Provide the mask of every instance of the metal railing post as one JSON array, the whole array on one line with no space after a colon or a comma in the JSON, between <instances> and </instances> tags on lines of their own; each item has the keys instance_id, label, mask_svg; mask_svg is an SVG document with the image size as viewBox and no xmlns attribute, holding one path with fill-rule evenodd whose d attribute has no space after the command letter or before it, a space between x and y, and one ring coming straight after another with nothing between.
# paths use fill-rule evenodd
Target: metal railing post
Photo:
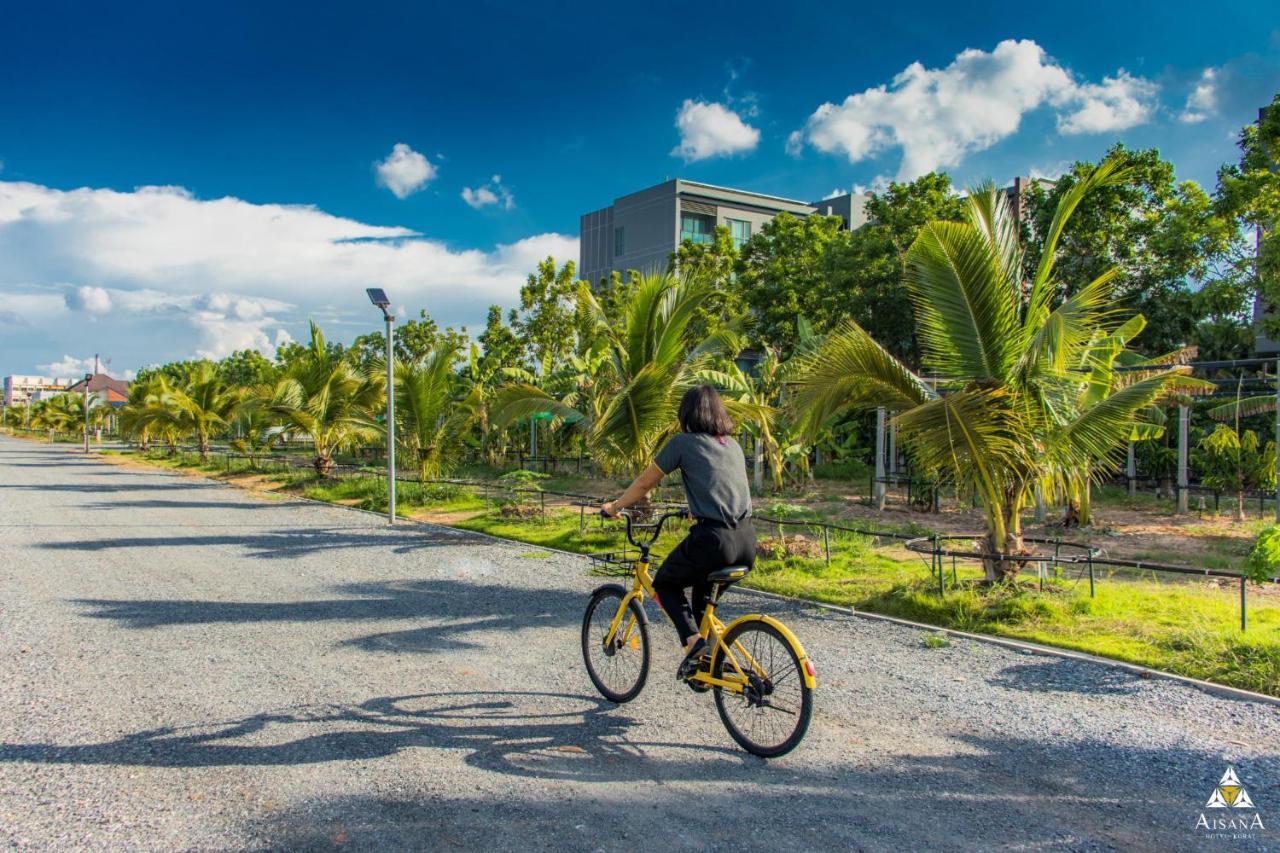
<instances>
[{"instance_id":1,"label":"metal railing post","mask_svg":"<svg viewBox=\"0 0 1280 853\"><path fill-rule=\"evenodd\" d=\"M824 543L825 559L826 566L830 566L831 559L829 535L829 527L823 523L822 527Z\"/></svg>"},{"instance_id":2,"label":"metal railing post","mask_svg":"<svg viewBox=\"0 0 1280 853\"><path fill-rule=\"evenodd\" d=\"M1241 632L1247 631L1247 578L1241 575L1240 582L1240 601L1241 623Z\"/></svg>"}]
</instances>

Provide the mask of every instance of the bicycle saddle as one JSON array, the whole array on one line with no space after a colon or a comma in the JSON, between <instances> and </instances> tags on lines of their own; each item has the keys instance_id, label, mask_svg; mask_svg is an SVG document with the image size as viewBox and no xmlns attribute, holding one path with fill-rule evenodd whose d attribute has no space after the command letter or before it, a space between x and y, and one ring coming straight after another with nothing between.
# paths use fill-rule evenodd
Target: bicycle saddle
<instances>
[{"instance_id":1,"label":"bicycle saddle","mask_svg":"<svg viewBox=\"0 0 1280 853\"><path fill-rule=\"evenodd\" d=\"M712 572L707 575L707 580L712 583L733 583L743 579L751 568L744 566L731 566L720 570Z\"/></svg>"}]
</instances>

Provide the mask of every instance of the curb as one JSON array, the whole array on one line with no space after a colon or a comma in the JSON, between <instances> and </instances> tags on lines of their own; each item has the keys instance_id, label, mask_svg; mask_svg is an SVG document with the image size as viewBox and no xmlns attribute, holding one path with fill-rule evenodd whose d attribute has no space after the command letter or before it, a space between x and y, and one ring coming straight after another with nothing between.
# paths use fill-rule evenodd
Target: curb
<instances>
[{"instance_id":1,"label":"curb","mask_svg":"<svg viewBox=\"0 0 1280 853\"><path fill-rule=\"evenodd\" d=\"M817 608L857 618L890 623L926 632L939 633L1029 653L1045 655L1095 664L1121 670L1144 679L1156 678L1176 682L1223 698L1267 704L1280 707L1280 698L1246 690L1078 651L1039 644L1033 642L974 633L917 622L899 617L856 610L852 608L748 588L738 588L740 593ZM397 516L396 523L447 529L458 533L486 538L509 547L533 548L583 560L587 559L586 555L549 546L544 546L445 524ZM300 502L340 510L357 512L386 520L386 513L289 494L288 500L280 503ZM159 473L182 476L179 472L161 468L154 468ZM221 482L225 487L236 488L231 483ZM218 482L216 476L202 478ZM237 489L253 495L251 490Z\"/></svg>"}]
</instances>

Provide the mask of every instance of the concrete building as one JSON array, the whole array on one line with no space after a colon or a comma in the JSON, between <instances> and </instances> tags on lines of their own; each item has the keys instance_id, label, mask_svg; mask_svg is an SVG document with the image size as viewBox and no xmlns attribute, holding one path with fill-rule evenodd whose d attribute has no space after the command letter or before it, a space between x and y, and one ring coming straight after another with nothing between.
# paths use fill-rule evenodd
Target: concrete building
<instances>
[{"instance_id":1,"label":"concrete building","mask_svg":"<svg viewBox=\"0 0 1280 853\"><path fill-rule=\"evenodd\" d=\"M801 218L816 213L841 216L849 229L856 229L864 223L866 195L843 195L811 203L678 179L615 199L612 205L580 216L580 243L579 276L595 285L613 272L666 270L670 257L685 239L710 243L718 226L726 226L739 246L782 211Z\"/></svg>"},{"instance_id":2,"label":"concrete building","mask_svg":"<svg viewBox=\"0 0 1280 853\"><path fill-rule=\"evenodd\" d=\"M21 405L41 400L65 391L74 380L67 378L56 378L37 376L10 375L3 378L3 402L5 406Z\"/></svg>"}]
</instances>

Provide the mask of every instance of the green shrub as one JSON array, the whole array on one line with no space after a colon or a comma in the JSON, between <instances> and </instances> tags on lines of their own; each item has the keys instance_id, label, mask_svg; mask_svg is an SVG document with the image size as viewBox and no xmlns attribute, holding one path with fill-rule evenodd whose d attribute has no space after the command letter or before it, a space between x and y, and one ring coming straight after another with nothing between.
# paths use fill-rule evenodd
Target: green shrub
<instances>
[{"instance_id":1,"label":"green shrub","mask_svg":"<svg viewBox=\"0 0 1280 853\"><path fill-rule=\"evenodd\" d=\"M1262 583L1280 575L1280 526L1272 525L1261 532L1244 565L1244 573L1250 579L1258 583Z\"/></svg>"}]
</instances>

